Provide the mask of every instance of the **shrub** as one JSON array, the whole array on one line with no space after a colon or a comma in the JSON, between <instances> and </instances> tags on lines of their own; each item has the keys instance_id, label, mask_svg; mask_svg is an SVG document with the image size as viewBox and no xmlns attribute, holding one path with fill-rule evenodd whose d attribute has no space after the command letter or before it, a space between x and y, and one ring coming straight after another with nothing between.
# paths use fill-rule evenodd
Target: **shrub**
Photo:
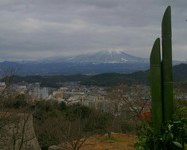
<instances>
[{"instance_id":1,"label":"shrub","mask_svg":"<svg viewBox=\"0 0 187 150\"><path fill-rule=\"evenodd\" d=\"M187 110L187 108L182 108L184 109L177 110L175 114L173 115L173 119L165 123L162 128L160 133L156 135L154 134L153 129L152 122L142 122L140 126L139 125L138 136L138 141L135 145L136 150L149 150L153 148L153 147L157 150L184 150L186 146L187 140L187 118L185 117L184 117Z\"/></svg>"}]
</instances>

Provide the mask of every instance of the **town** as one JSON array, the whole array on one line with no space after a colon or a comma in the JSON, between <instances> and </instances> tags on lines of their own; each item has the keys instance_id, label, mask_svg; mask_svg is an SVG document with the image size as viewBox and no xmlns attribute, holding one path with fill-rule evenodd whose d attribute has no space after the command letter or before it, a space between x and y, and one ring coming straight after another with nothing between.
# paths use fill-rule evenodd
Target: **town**
<instances>
[{"instance_id":1,"label":"town","mask_svg":"<svg viewBox=\"0 0 187 150\"><path fill-rule=\"evenodd\" d=\"M115 101L110 99L112 99L113 98L108 96L109 92L107 91L109 87L89 86L84 85L80 85L79 82L67 82L61 83L61 87L57 88L49 87L41 87L39 82L33 83L20 82L20 83L13 84L8 87L18 95L21 94L29 96L29 103L34 103L38 101L47 101L61 103L62 101L66 105L81 104L81 105L100 110L104 112L110 112L111 103ZM150 93L146 91L150 90L149 89L149 87L145 85L137 85L135 86L142 90L145 95L142 95L142 101L149 101L150 99ZM136 93L132 91L133 92L124 93L128 98L129 101L131 101L133 93L135 95ZM2 92L6 87L6 86L5 82L0 82L0 88Z\"/></svg>"}]
</instances>

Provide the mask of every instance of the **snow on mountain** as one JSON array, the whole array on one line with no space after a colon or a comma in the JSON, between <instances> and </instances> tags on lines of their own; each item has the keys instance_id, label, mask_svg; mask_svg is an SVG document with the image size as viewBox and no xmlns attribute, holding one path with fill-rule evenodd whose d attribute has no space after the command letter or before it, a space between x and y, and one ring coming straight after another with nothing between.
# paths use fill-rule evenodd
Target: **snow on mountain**
<instances>
[{"instance_id":1,"label":"snow on mountain","mask_svg":"<svg viewBox=\"0 0 187 150\"><path fill-rule=\"evenodd\" d=\"M142 58L133 56L126 53L122 51L102 51L98 52L92 53L81 55L76 56L67 58L68 63L69 62L78 63L91 63L95 64L106 63L146 63L147 61L147 59Z\"/></svg>"}]
</instances>

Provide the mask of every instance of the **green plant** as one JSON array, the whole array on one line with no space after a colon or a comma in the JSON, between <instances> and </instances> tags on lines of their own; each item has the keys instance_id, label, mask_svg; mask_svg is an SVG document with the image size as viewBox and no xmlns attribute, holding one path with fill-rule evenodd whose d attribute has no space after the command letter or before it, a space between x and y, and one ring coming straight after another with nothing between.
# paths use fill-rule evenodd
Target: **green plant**
<instances>
[{"instance_id":1,"label":"green plant","mask_svg":"<svg viewBox=\"0 0 187 150\"><path fill-rule=\"evenodd\" d=\"M162 91L162 85L161 68L161 64L160 47L160 39L158 38L155 42L153 46L150 59L151 66L150 75L151 83L151 87L152 105L152 110L153 122L155 129L155 133L161 132L160 131L162 125L163 119L163 109L162 104L163 106Z\"/></svg>"},{"instance_id":2,"label":"green plant","mask_svg":"<svg viewBox=\"0 0 187 150\"><path fill-rule=\"evenodd\" d=\"M161 132L157 134L154 133L154 129L153 124L152 122L144 122L139 126L138 133L138 141L135 145L136 150L149 150L153 148L157 150L157 149L162 150L185 150L187 145L186 146L187 140L187 121L186 116L184 119L185 114L187 110L186 107L184 111L184 108L181 111L180 109L173 115L173 119L169 121L164 123L161 129Z\"/></svg>"},{"instance_id":3,"label":"green plant","mask_svg":"<svg viewBox=\"0 0 187 150\"><path fill-rule=\"evenodd\" d=\"M153 46L150 58L151 67L150 71L151 85L152 105L152 113L153 119L154 133L157 134L159 133L162 126L164 122L166 122L170 120L174 112L173 88L173 84L172 63L172 48L171 33L172 35L171 28L171 8L169 5L164 14L162 22L162 59L161 61L160 46L160 39L158 38L155 42Z\"/></svg>"}]
</instances>

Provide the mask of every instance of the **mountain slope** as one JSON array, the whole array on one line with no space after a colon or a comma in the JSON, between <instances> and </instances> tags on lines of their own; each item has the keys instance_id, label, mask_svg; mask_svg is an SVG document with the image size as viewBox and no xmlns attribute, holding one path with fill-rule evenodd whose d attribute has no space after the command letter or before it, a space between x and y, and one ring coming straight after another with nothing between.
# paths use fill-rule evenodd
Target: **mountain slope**
<instances>
[{"instance_id":1,"label":"mountain slope","mask_svg":"<svg viewBox=\"0 0 187 150\"><path fill-rule=\"evenodd\" d=\"M63 75L84 74L96 74L113 72L120 73L131 73L140 70L144 70L148 69L149 65L147 59L145 59L129 55L121 51L119 52L112 51L110 52L106 51L103 51L99 52L90 54L80 55L72 57L63 57L49 58L38 61L14 62L4 62L0 63L0 68L1 70L5 70L10 68L15 69L16 67L16 71L15 74L24 76L25 75Z\"/></svg>"},{"instance_id":2,"label":"mountain slope","mask_svg":"<svg viewBox=\"0 0 187 150\"><path fill-rule=\"evenodd\" d=\"M125 53L126 52L120 51L103 51L99 52L96 52L96 53L80 55L72 57L62 57L50 58L37 61L14 62L1 62L0 64L0 68L1 72L0 73L4 70L6 75L6 70L16 70L15 75L23 76L34 75L68 75L83 74L92 75L104 73L121 73L125 74L134 72L142 70L143 71L147 70L149 67L149 63L148 59L133 56ZM178 80L180 80L180 78L185 78L182 73L181 76L178 76Z\"/></svg>"},{"instance_id":3,"label":"mountain slope","mask_svg":"<svg viewBox=\"0 0 187 150\"><path fill-rule=\"evenodd\" d=\"M128 74L119 74L115 73L101 74L93 76L87 79L80 83L88 85L108 86L122 84L142 84L149 84L149 70L145 71L140 71ZM180 64L173 67L173 72L174 82L176 82L187 81L187 64Z\"/></svg>"},{"instance_id":4,"label":"mountain slope","mask_svg":"<svg viewBox=\"0 0 187 150\"><path fill-rule=\"evenodd\" d=\"M148 62L147 59L142 58L133 56L128 54L123 51L103 51L99 52L93 53L88 54L80 55L73 57L67 58L67 61L77 63L93 63L97 64L106 63L146 63Z\"/></svg>"}]
</instances>

